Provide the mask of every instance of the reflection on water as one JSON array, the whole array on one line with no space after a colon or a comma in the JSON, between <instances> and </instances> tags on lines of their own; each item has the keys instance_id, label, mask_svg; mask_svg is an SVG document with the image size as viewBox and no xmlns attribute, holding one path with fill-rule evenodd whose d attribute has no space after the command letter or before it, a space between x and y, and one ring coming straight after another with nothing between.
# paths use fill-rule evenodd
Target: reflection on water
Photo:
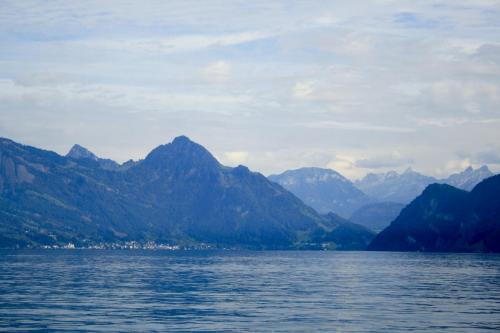
<instances>
[{"instance_id":1,"label":"reflection on water","mask_svg":"<svg viewBox=\"0 0 500 333\"><path fill-rule=\"evenodd\" d=\"M0 251L0 331L94 331L249 332L401 332L410 330L418 332L473 332L500 330L500 256L479 254L443 254L344 252L265 252L169 251L25 250L27 251Z\"/></svg>"}]
</instances>

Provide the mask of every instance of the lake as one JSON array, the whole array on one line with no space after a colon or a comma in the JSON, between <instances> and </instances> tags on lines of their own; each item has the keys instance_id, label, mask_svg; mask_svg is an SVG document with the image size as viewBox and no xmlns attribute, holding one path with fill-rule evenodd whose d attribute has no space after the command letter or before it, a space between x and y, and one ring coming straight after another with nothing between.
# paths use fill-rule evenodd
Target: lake
<instances>
[{"instance_id":1,"label":"lake","mask_svg":"<svg viewBox=\"0 0 500 333\"><path fill-rule=\"evenodd\" d=\"M318 252L175 251L113 250L1 250L0 255L0 331L117 332L356 332L481 332L500 330L500 255L486 254L440 254L361 252Z\"/></svg>"}]
</instances>

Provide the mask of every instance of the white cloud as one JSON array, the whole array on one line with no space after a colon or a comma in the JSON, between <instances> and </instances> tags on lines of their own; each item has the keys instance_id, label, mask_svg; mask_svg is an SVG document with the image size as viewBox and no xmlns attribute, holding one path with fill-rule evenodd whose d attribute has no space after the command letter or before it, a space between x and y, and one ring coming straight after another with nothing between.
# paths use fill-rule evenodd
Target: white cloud
<instances>
[{"instance_id":1,"label":"white cloud","mask_svg":"<svg viewBox=\"0 0 500 333\"><path fill-rule=\"evenodd\" d=\"M79 107L87 105L98 105L111 108L119 108L124 112L135 113L143 111L174 112L185 110L196 110L209 113L229 113L232 107L252 102L252 96L240 94L231 94L215 91L194 91L190 92L178 91L164 91L160 88L110 84L88 84L71 82L67 83L58 83L54 85L20 85L11 80L0 80L0 101L5 103L14 104L18 107L37 107L52 108L52 112L69 108L64 112L70 112L71 106L75 104Z\"/></svg>"},{"instance_id":2,"label":"white cloud","mask_svg":"<svg viewBox=\"0 0 500 333\"><path fill-rule=\"evenodd\" d=\"M355 162L356 167L367 169L394 168L398 168L402 166L408 166L412 164L413 160L409 158L402 156L400 152L395 151L390 154L377 155L366 158L360 159Z\"/></svg>"},{"instance_id":3,"label":"white cloud","mask_svg":"<svg viewBox=\"0 0 500 333\"><path fill-rule=\"evenodd\" d=\"M299 99L305 99L309 97L313 94L314 90L314 83L311 81L306 81L302 82L296 82L294 86L293 87L293 96Z\"/></svg>"},{"instance_id":4,"label":"white cloud","mask_svg":"<svg viewBox=\"0 0 500 333\"><path fill-rule=\"evenodd\" d=\"M392 132L393 133L406 133L415 132L415 129L402 127L395 127L380 125L366 123L356 122L327 121L319 121L315 122L306 122L301 125L312 128L323 128L342 129L346 130L367 131Z\"/></svg>"},{"instance_id":5,"label":"white cloud","mask_svg":"<svg viewBox=\"0 0 500 333\"><path fill-rule=\"evenodd\" d=\"M89 39L70 41L54 42L54 44L60 47L77 48L84 48L101 50L122 51L135 53L162 54L168 54L199 51L206 48L215 47L223 47L241 44L271 37L273 34L260 32L243 32L239 33L218 35L184 35L167 38L163 37L149 38L129 38Z\"/></svg>"},{"instance_id":6,"label":"white cloud","mask_svg":"<svg viewBox=\"0 0 500 333\"><path fill-rule=\"evenodd\" d=\"M213 82L225 82L229 79L231 68L231 67L227 62L223 61L217 61L206 66L203 71L204 75L208 81Z\"/></svg>"},{"instance_id":7,"label":"white cloud","mask_svg":"<svg viewBox=\"0 0 500 333\"><path fill-rule=\"evenodd\" d=\"M353 156L343 155L336 155L334 160L328 163L327 166L328 168L333 169L345 176L352 179L358 178L363 175L363 171L357 168L355 164L356 160Z\"/></svg>"},{"instance_id":8,"label":"white cloud","mask_svg":"<svg viewBox=\"0 0 500 333\"><path fill-rule=\"evenodd\" d=\"M472 165L469 159L462 159L460 160L451 160L446 163L445 168L447 173L450 174L460 172L464 170L466 168Z\"/></svg>"},{"instance_id":9,"label":"white cloud","mask_svg":"<svg viewBox=\"0 0 500 333\"><path fill-rule=\"evenodd\" d=\"M224 152L224 157L223 161L229 165L232 166L243 164L248 161L249 153L246 151L233 151L229 152Z\"/></svg>"},{"instance_id":10,"label":"white cloud","mask_svg":"<svg viewBox=\"0 0 500 333\"><path fill-rule=\"evenodd\" d=\"M500 90L497 84L486 82L482 82L478 80L443 80L432 83L429 90L430 103L433 107L452 112L461 111L467 113L476 113L487 112L500 102Z\"/></svg>"}]
</instances>

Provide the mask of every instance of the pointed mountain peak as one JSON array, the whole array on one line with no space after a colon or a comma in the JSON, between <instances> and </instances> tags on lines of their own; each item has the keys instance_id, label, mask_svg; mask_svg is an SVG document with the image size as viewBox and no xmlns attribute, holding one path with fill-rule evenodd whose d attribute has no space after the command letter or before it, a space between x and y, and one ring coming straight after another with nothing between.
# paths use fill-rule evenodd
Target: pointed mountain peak
<instances>
[{"instance_id":1,"label":"pointed mountain peak","mask_svg":"<svg viewBox=\"0 0 500 333\"><path fill-rule=\"evenodd\" d=\"M179 145L196 144L186 136L185 135L181 135L176 137L175 137L173 141L172 142L173 145Z\"/></svg>"},{"instance_id":2,"label":"pointed mountain peak","mask_svg":"<svg viewBox=\"0 0 500 333\"><path fill-rule=\"evenodd\" d=\"M478 170L484 172L491 173L491 172L487 165L485 165L481 166Z\"/></svg>"},{"instance_id":3,"label":"pointed mountain peak","mask_svg":"<svg viewBox=\"0 0 500 333\"><path fill-rule=\"evenodd\" d=\"M442 180L443 182L464 190L470 191L479 183L484 179L493 176L493 174L486 165L484 165L476 169L471 166L467 167L464 171L458 173L452 174L447 178Z\"/></svg>"},{"instance_id":4,"label":"pointed mountain peak","mask_svg":"<svg viewBox=\"0 0 500 333\"><path fill-rule=\"evenodd\" d=\"M171 143L164 146L168 146L172 149L174 149L180 151L190 151L192 150L209 154L208 150L201 145L193 141L189 138L186 136L183 135L175 137Z\"/></svg>"},{"instance_id":5,"label":"pointed mountain peak","mask_svg":"<svg viewBox=\"0 0 500 333\"><path fill-rule=\"evenodd\" d=\"M210 152L202 146L192 141L187 136L177 136L171 143L159 146L151 151L145 159L146 165L158 167L164 167L172 165L182 166L184 168L195 166L206 168L210 168L219 167L220 165Z\"/></svg>"},{"instance_id":6,"label":"pointed mountain peak","mask_svg":"<svg viewBox=\"0 0 500 333\"><path fill-rule=\"evenodd\" d=\"M170 144L164 145L164 147L168 147L178 152L182 152L183 151L188 152L192 152L205 155L207 154L211 156L211 155L206 148L188 138L187 136L182 135L174 138L172 142Z\"/></svg>"},{"instance_id":7,"label":"pointed mountain peak","mask_svg":"<svg viewBox=\"0 0 500 333\"><path fill-rule=\"evenodd\" d=\"M412 168L411 166L409 167L405 170L403 174L408 174L415 173L415 172Z\"/></svg>"},{"instance_id":8,"label":"pointed mountain peak","mask_svg":"<svg viewBox=\"0 0 500 333\"><path fill-rule=\"evenodd\" d=\"M90 159L95 161L99 160L97 156L87 149L83 147L78 144L75 144L70 150L67 154L66 157L72 158L75 159Z\"/></svg>"},{"instance_id":9,"label":"pointed mountain peak","mask_svg":"<svg viewBox=\"0 0 500 333\"><path fill-rule=\"evenodd\" d=\"M399 175L396 171L392 170L390 171L389 171L384 175L391 177L398 177Z\"/></svg>"}]
</instances>

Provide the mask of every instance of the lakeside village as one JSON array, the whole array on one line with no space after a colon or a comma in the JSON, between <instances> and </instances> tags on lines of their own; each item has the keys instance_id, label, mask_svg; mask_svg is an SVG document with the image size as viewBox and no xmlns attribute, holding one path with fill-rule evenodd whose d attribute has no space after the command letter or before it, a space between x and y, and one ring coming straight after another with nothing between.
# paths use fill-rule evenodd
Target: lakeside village
<instances>
[{"instance_id":1,"label":"lakeside village","mask_svg":"<svg viewBox=\"0 0 500 333\"><path fill-rule=\"evenodd\" d=\"M136 241L127 241L125 242L107 243L103 243L91 244L83 246L78 246L70 242L66 244L60 245L56 244L50 245L43 245L36 248L49 249L84 249L107 250L118 250L122 249L135 250L173 250L171 251L180 250L203 250L212 249L216 248L212 245L202 243L195 246L185 246L166 244L158 244L154 242L150 241L145 243L141 243Z\"/></svg>"}]
</instances>

